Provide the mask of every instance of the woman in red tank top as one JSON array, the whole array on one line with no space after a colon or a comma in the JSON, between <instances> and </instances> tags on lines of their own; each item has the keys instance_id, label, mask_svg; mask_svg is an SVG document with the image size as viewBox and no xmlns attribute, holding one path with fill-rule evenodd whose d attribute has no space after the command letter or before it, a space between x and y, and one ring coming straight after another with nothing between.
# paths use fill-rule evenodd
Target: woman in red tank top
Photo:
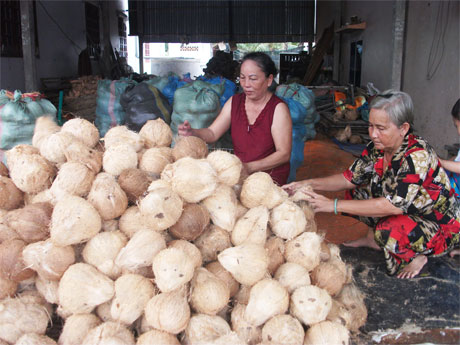
<instances>
[{"instance_id":1,"label":"woman in red tank top","mask_svg":"<svg viewBox=\"0 0 460 345\"><path fill-rule=\"evenodd\" d=\"M277 184L282 185L287 182L290 167L289 163L292 143L292 122L288 107L283 101L271 93L268 89L277 73L276 67L270 57L266 53L254 52L245 55L242 61L240 71L240 83L244 93L235 95L227 101L218 116L209 128L193 129L187 121L178 126L178 133L185 136L192 135L199 137L208 143L216 142L230 127L235 154L242 160L245 169L248 174L258 171L267 172Z\"/></svg>"}]
</instances>

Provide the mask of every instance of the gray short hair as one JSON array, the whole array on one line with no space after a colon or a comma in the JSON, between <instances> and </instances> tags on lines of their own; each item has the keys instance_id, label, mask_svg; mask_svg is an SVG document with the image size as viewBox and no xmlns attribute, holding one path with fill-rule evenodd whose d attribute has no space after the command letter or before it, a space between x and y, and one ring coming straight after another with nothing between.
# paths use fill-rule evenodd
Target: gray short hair
<instances>
[{"instance_id":1,"label":"gray short hair","mask_svg":"<svg viewBox=\"0 0 460 345\"><path fill-rule=\"evenodd\" d=\"M386 111L389 116L391 122L395 124L398 128L406 122L410 124L412 130L414 124L413 103L411 97L407 93L400 91L389 89L378 95L371 101L370 105L370 109L378 109Z\"/></svg>"}]
</instances>

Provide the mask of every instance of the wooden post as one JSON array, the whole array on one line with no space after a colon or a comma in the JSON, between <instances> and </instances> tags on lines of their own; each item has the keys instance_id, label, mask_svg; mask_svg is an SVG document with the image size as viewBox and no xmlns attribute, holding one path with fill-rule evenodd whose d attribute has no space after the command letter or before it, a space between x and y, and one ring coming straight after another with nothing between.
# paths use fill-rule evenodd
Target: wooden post
<instances>
[{"instance_id":1,"label":"wooden post","mask_svg":"<svg viewBox=\"0 0 460 345\"><path fill-rule=\"evenodd\" d=\"M21 20L22 40L23 57L25 86L25 92L32 92L38 90L38 85L35 58L35 30L34 21L33 2L29 0L20 1Z\"/></svg>"},{"instance_id":2,"label":"wooden post","mask_svg":"<svg viewBox=\"0 0 460 345\"><path fill-rule=\"evenodd\" d=\"M403 56L405 40L406 12L406 8L407 4L406 0L399 0L394 2L393 23L393 39L392 46L393 44L392 60L391 89L401 90L402 86L403 64Z\"/></svg>"},{"instance_id":3,"label":"wooden post","mask_svg":"<svg viewBox=\"0 0 460 345\"><path fill-rule=\"evenodd\" d=\"M139 38L139 66L140 74L142 75L144 72L144 65L143 61L144 59L143 42L144 44L143 38L142 36L138 36Z\"/></svg>"}]
</instances>

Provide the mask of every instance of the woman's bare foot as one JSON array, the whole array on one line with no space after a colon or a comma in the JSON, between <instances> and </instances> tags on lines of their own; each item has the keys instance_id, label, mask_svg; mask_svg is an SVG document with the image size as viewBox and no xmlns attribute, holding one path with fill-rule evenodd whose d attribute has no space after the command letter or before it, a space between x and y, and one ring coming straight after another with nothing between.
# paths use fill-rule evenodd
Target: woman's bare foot
<instances>
[{"instance_id":1,"label":"woman's bare foot","mask_svg":"<svg viewBox=\"0 0 460 345\"><path fill-rule=\"evenodd\" d=\"M460 249L456 249L452 250L449 254L450 257L453 257L457 255L460 255Z\"/></svg>"},{"instance_id":2,"label":"woman's bare foot","mask_svg":"<svg viewBox=\"0 0 460 345\"><path fill-rule=\"evenodd\" d=\"M426 256L424 255L419 255L416 257L406 266L398 273L397 278L404 279L409 279L414 277L418 275L427 262L428 260Z\"/></svg>"},{"instance_id":3,"label":"woman's bare foot","mask_svg":"<svg viewBox=\"0 0 460 345\"><path fill-rule=\"evenodd\" d=\"M366 236L355 240L344 242L343 245L349 247L369 247L377 250L381 250L381 249L377 244L374 239L374 232L370 227Z\"/></svg>"}]
</instances>

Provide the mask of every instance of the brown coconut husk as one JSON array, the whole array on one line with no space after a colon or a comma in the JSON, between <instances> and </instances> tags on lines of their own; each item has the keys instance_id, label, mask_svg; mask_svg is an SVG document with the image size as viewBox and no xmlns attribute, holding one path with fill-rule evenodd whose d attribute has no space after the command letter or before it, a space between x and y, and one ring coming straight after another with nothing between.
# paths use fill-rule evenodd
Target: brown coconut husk
<instances>
[{"instance_id":1,"label":"brown coconut husk","mask_svg":"<svg viewBox=\"0 0 460 345\"><path fill-rule=\"evenodd\" d=\"M7 297L13 297L17 291L18 283L10 279L4 278L0 275L0 300L1 300Z\"/></svg>"},{"instance_id":2,"label":"brown coconut husk","mask_svg":"<svg viewBox=\"0 0 460 345\"><path fill-rule=\"evenodd\" d=\"M350 139L349 137L349 142L352 144L359 144L363 143L363 141L360 135L351 135Z\"/></svg>"},{"instance_id":3,"label":"brown coconut husk","mask_svg":"<svg viewBox=\"0 0 460 345\"><path fill-rule=\"evenodd\" d=\"M169 125L160 118L154 120L150 120L145 123L139 132L139 134L144 141L144 145L148 148L157 147L169 147L172 142L173 133Z\"/></svg>"},{"instance_id":4,"label":"brown coconut husk","mask_svg":"<svg viewBox=\"0 0 460 345\"><path fill-rule=\"evenodd\" d=\"M210 218L208 210L202 205L192 203L194 204L186 204L180 217L177 222L170 227L169 231L175 238L182 239L189 241L193 241L199 237L203 232L210 222Z\"/></svg>"},{"instance_id":5,"label":"brown coconut husk","mask_svg":"<svg viewBox=\"0 0 460 345\"><path fill-rule=\"evenodd\" d=\"M118 183L123 190L126 194L128 198L129 202L135 204L139 199L145 195L149 186L153 179L148 173L140 169L136 168L130 168L122 171L118 177Z\"/></svg>"},{"instance_id":6,"label":"brown coconut husk","mask_svg":"<svg viewBox=\"0 0 460 345\"><path fill-rule=\"evenodd\" d=\"M339 130L338 132L335 136L336 139L341 142L348 142L348 139L351 137L352 133L351 128L348 124L344 129Z\"/></svg>"},{"instance_id":7,"label":"brown coconut husk","mask_svg":"<svg viewBox=\"0 0 460 345\"><path fill-rule=\"evenodd\" d=\"M24 194L14 183L9 177L4 176L0 176L0 209L8 210L12 210L19 207L23 204L24 200Z\"/></svg>"},{"instance_id":8,"label":"brown coconut husk","mask_svg":"<svg viewBox=\"0 0 460 345\"><path fill-rule=\"evenodd\" d=\"M16 231L16 232L25 242L29 243L46 239L49 235L49 228L53 207L50 203L33 203L35 204L30 204L20 209L13 210L9 212L6 218L6 222L9 227Z\"/></svg>"},{"instance_id":9,"label":"brown coconut husk","mask_svg":"<svg viewBox=\"0 0 460 345\"><path fill-rule=\"evenodd\" d=\"M347 108L344 113L344 116L345 120L350 121L354 121L358 119L359 117L359 115L356 109L349 109Z\"/></svg>"},{"instance_id":10,"label":"brown coconut husk","mask_svg":"<svg viewBox=\"0 0 460 345\"><path fill-rule=\"evenodd\" d=\"M216 226L210 223L205 230L193 243L200 249L204 263L217 260L217 255L219 253L227 248L231 247L230 235L229 232Z\"/></svg>"},{"instance_id":11,"label":"brown coconut husk","mask_svg":"<svg viewBox=\"0 0 460 345\"><path fill-rule=\"evenodd\" d=\"M9 176L9 172L7 167L5 166L3 162L0 162L0 176L8 177Z\"/></svg>"},{"instance_id":12,"label":"brown coconut husk","mask_svg":"<svg viewBox=\"0 0 460 345\"><path fill-rule=\"evenodd\" d=\"M285 244L284 240L276 236L271 236L267 241L265 245L268 254L269 260L268 270L271 275L273 275L279 267L281 265L285 263L284 253L285 251Z\"/></svg>"},{"instance_id":13,"label":"brown coconut husk","mask_svg":"<svg viewBox=\"0 0 460 345\"><path fill-rule=\"evenodd\" d=\"M225 282L228 288L229 288L230 296L231 297L235 296L239 289L240 285L233 277L230 272L228 272L218 261L214 261L209 263L205 266L206 269L224 282Z\"/></svg>"},{"instance_id":14,"label":"brown coconut husk","mask_svg":"<svg viewBox=\"0 0 460 345\"><path fill-rule=\"evenodd\" d=\"M22 252L27 244L25 241L18 239L14 239L5 241L0 244L0 276L5 279L12 280L16 282L20 282L29 279L35 275L35 271L29 268L27 268L23 260L23 256Z\"/></svg>"},{"instance_id":15,"label":"brown coconut husk","mask_svg":"<svg viewBox=\"0 0 460 345\"><path fill-rule=\"evenodd\" d=\"M195 136L178 136L174 146L172 150L172 154L175 162L176 161L181 158L185 157L189 157L193 158L198 159L206 158L208 154L208 148L206 142L200 138Z\"/></svg>"}]
</instances>

